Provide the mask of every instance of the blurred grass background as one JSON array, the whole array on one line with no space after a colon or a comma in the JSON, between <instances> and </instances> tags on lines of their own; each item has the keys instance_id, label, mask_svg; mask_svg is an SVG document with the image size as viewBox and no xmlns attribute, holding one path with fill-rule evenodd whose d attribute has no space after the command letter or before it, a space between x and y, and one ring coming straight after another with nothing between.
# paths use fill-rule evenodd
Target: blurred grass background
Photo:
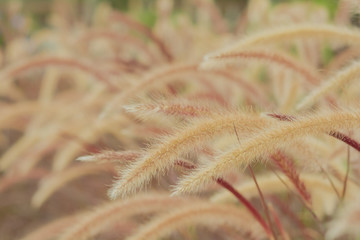
<instances>
[{"instance_id":1,"label":"blurred grass background","mask_svg":"<svg viewBox=\"0 0 360 240\"><path fill-rule=\"evenodd\" d=\"M27 24L26 30L26 34L30 34L37 30L47 26L47 20L51 12L54 11L54 3L71 5L71 14L79 17L82 22L88 22L95 8L102 3L106 3L119 11L128 12L139 21L150 27L154 26L156 19L156 0L59 0L0 0L0 47L4 47L6 42L3 38L6 38L6 31L21 31L22 25ZM230 22L235 21L239 14L242 14L249 0L215 0L222 13ZM275 5L281 2L286 2L307 1L325 6L329 9L330 16L334 17L338 4L338 0L272 0L272 4ZM175 5L173 14L176 16L177 12L186 9L186 4L190 1L178 0L174 0Z\"/></svg>"}]
</instances>

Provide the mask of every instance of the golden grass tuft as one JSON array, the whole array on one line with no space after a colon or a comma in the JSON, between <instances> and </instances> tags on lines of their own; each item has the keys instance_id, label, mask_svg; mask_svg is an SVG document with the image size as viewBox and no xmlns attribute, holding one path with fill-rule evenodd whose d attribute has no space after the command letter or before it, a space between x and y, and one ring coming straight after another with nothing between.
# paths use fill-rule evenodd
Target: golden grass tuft
<instances>
[{"instance_id":1,"label":"golden grass tuft","mask_svg":"<svg viewBox=\"0 0 360 240\"><path fill-rule=\"evenodd\" d=\"M291 143L295 140L308 135L312 135L324 133L330 133L342 129L351 129L359 127L360 111L340 110L338 111L331 111L316 115L306 117L298 121L284 124L276 127L271 128L243 142L239 148L228 152L218 157L216 161L208 165L203 167L181 180L175 189L174 194L178 194L192 192L197 192L214 179L221 177L227 172L235 166L240 169L257 160L268 156L276 152L280 148L291 147Z\"/></svg>"},{"instance_id":2,"label":"golden grass tuft","mask_svg":"<svg viewBox=\"0 0 360 240\"><path fill-rule=\"evenodd\" d=\"M205 144L205 142L210 140L221 134L226 134L233 133L234 125L238 128L241 133L247 134L255 132L271 124L275 124L275 122L265 118L259 117L257 114L227 114L223 116L219 115L213 117L213 118L200 121L184 129L179 131L174 136L170 136L162 140L163 143L155 147L140 159L122 172L121 177L113 186L109 193L110 198L114 199L120 196L125 196L134 194L136 190L144 186L151 178L163 173L167 169L172 166L174 161L180 156L196 149Z\"/></svg>"},{"instance_id":3,"label":"golden grass tuft","mask_svg":"<svg viewBox=\"0 0 360 240\"><path fill-rule=\"evenodd\" d=\"M359 52L360 33L356 19L358 11L355 1L342 0L338 3L323 1L291 1L257 0L244 1L186 0L123 1L127 11L116 10L114 1L54 1L1 1L0 47L0 240L24 239L82 240L89 239L279 239L357 239L360 235L356 228L359 212L357 193L360 186L360 131L359 88Z\"/></svg>"}]
</instances>

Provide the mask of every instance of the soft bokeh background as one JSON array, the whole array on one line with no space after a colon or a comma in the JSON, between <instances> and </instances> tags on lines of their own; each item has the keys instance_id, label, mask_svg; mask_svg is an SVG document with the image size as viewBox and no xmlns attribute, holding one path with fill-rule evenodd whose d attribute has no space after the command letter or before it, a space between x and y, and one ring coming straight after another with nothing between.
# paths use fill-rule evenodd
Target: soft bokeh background
<instances>
[{"instance_id":1,"label":"soft bokeh background","mask_svg":"<svg viewBox=\"0 0 360 240\"><path fill-rule=\"evenodd\" d=\"M151 27L156 23L155 0L21 0L0 0L0 46L4 46L5 43L4 38L16 35L16 33L22 33L27 30L30 33L44 27L50 27L47 21L51 12L55 9L74 18L75 17L81 20L90 21L90 17L98 5L104 3L108 3L113 8L121 11L130 12L137 20ZM224 16L228 19L231 25L244 10L248 0L217 0L216 2ZM271 2L275 5L282 2L302 2L306 1L325 6L329 9L330 14L333 16L337 8L337 0L274 0ZM186 10L187 1L175 0L175 10L172 15L176 16L177 12ZM7 5L11 6L11 11L4 11ZM354 21L358 22L359 15L354 15Z\"/></svg>"},{"instance_id":2,"label":"soft bokeh background","mask_svg":"<svg viewBox=\"0 0 360 240\"><path fill-rule=\"evenodd\" d=\"M103 55L112 57L112 48L107 53L109 43L100 42L100 48L95 44L91 45L88 52L72 43L76 42L78 28L84 32L97 28L102 16L93 16L106 11L107 6L120 11L154 30L155 34L161 35L162 24L156 30L156 23L164 23L158 20L156 0L0 0L0 68L16 63L26 57L31 57L43 52L55 55L51 34L59 33L53 38L61 38L64 33L69 34L67 40L58 45L58 52L64 51L62 44L69 48L67 54L90 59L101 70L108 71L108 75L114 78L125 76L132 80L142 79L146 72L166 62L152 42L139 34L131 32L131 36L137 37L150 46L150 51L156 52L159 61L154 63L145 58L145 64L139 60L139 70L132 72L123 71L120 64L107 68L106 62L101 62ZM200 61L204 55L219 48L232 38L237 38L241 34L282 24L290 18L296 23L308 20L323 23L335 23L338 0L252 0L250 21L245 31L238 31L239 23L250 4L248 0L215 0L218 7L230 30L222 35L217 32L205 21L198 23L202 11L196 11L191 1L174 0L174 5L168 21L163 19L172 29L170 37L161 36L174 55L175 62ZM107 172L91 177L87 176L72 182L58 191L38 209L31 205L31 200L40 185L40 179L49 172L34 172L34 179L20 181L14 188L9 188L2 192L0 196L0 240L8 240L15 239L55 219L73 214L82 210L90 208L109 200L106 193L113 180L112 176ZM85 75L83 83L79 72L68 70L58 72L58 77L64 85L59 84L58 95L64 89L74 93L74 102L80 102L82 93L86 97L93 93L87 90L92 89L95 81L86 86L89 77ZM303 61L323 68L344 47L325 43L321 45L309 44L312 55L303 54ZM38 92L31 89L39 89L42 77L51 77L51 71L47 75L40 71L20 77L14 85L24 92L20 92L31 101L36 100ZM35 115L19 120L19 125L24 127L20 131L2 130L9 143L5 145L0 145L0 153L2 157L27 130L27 121L31 120ZM121 145L127 142L115 141L115 137L106 132L91 143L102 149L122 149ZM63 145L73 139L68 138L61 139L50 152L40 153L41 167L51 170L51 162L56 152L61 154ZM263 94L272 93L266 84L268 77L264 68L255 66L253 71L247 71L248 75L260 78L257 83L269 91ZM132 140L142 148L148 137L143 135L143 129L134 124L127 128L127 134L132 131L139 135ZM96 118L102 103L94 109L74 110L82 113L87 124L92 124L92 120ZM49 140L45 135L39 142L33 143L18 156L20 162L28 152L37 151L36 147L42 150L41 140L46 144ZM359 9L352 9L350 22L346 14L345 24L359 26ZM138 55L126 52L126 44L117 41L120 50L124 50L126 63L131 65ZM11 98L7 99L6 91L2 90L0 97L1 103L10 109ZM76 157L89 153L89 149L81 149L70 159L77 164ZM50 39L39 45L35 44L44 35ZM56 112L49 121L49 126L52 120L56 127ZM78 123L82 131L82 122L75 119L73 123ZM5 179L6 173L0 171L0 178ZM113 94L101 94L100 100ZM285 94L279 94L271 98L287 96ZM188 26L189 32L185 31L181 26ZM264 2L268 2L270 6L262 6ZM78 78L80 84L71 81ZM269 21L262 21L265 15ZM125 77L124 84L128 84L127 80ZM72 107L65 102L66 107ZM302 216L305 220L309 216ZM74 87L73 92L69 86Z\"/></svg>"}]
</instances>

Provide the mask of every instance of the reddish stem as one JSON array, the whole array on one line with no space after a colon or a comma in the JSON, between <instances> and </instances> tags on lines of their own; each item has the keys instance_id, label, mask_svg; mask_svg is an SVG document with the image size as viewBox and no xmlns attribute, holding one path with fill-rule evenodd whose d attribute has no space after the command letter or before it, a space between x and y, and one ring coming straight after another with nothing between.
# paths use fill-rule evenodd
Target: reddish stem
<instances>
[{"instance_id":1,"label":"reddish stem","mask_svg":"<svg viewBox=\"0 0 360 240\"><path fill-rule=\"evenodd\" d=\"M92 65L87 64L82 62L75 59L64 58L55 56L50 56L46 57L40 58L35 58L25 64L19 66L9 71L8 76L13 78L22 73L28 70L43 67L55 65L53 66L63 66L81 70L93 76L97 79L105 84L111 89L115 89L119 88L111 82L104 73L98 70Z\"/></svg>"},{"instance_id":2,"label":"reddish stem","mask_svg":"<svg viewBox=\"0 0 360 240\"><path fill-rule=\"evenodd\" d=\"M347 184L349 176L350 166L350 149L351 148L347 147L347 164L345 177L343 185L342 197L342 201L345 197L345 196L347 188Z\"/></svg>"},{"instance_id":3,"label":"reddish stem","mask_svg":"<svg viewBox=\"0 0 360 240\"><path fill-rule=\"evenodd\" d=\"M267 224L263 218L251 203L240 193L229 183L225 180L221 178L216 179L217 183L226 189L236 197L250 212L254 217L261 225L264 229L268 236L273 236L272 232ZM190 162L178 160L174 164L183 167L187 169L196 169L195 165Z\"/></svg>"},{"instance_id":4,"label":"reddish stem","mask_svg":"<svg viewBox=\"0 0 360 240\"><path fill-rule=\"evenodd\" d=\"M271 155L271 159L290 180L293 184L300 195L303 199L305 204L310 208L311 204L311 196L309 192L307 190L305 185L301 180L292 160L287 157L286 155L279 151L275 154Z\"/></svg>"},{"instance_id":5,"label":"reddish stem","mask_svg":"<svg viewBox=\"0 0 360 240\"><path fill-rule=\"evenodd\" d=\"M221 178L218 178L216 181L217 183L226 189L234 195L241 203L245 205L245 206L250 212L258 222L259 222L266 232L268 236L272 236L273 235L272 232L269 227L266 223L263 218L250 202L231 185L228 182Z\"/></svg>"},{"instance_id":6,"label":"reddish stem","mask_svg":"<svg viewBox=\"0 0 360 240\"><path fill-rule=\"evenodd\" d=\"M280 236L281 235L283 240L290 240L288 233L287 233L282 224L279 218L279 217L273 207L270 204L269 209L273 217L275 223L280 232Z\"/></svg>"},{"instance_id":7,"label":"reddish stem","mask_svg":"<svg viewBox=\"0 0 360 240\"><path fill-rule=\"evenodd\" d=\"M353 139L346 135L340 132L333 132L329 133L329 135L338 139L342 141L355 149L360 152L360 143L359 143Z\"/></svg>"},{"instance_id":8,"label":"reddish stem","mask_svg":"<svg viewBox=\"0 0 360 240\"><path fill-rule=\"evenodd\" d=\"M265 201L265 198L258 184L256 177L252 168L251 165L248 165L248 168L250 172L256 186L260 197L261 202L263 206L266 217L271 230L271 235L269 236L273 236L276 240L277 239L276 237L275 230L272 224L270 216L268 207Z\"/></svg>"},{"instance_id":9,"label":"reddish stem","mask_svg":"<svg viewBox=\"0 0 360 240\"><path fill-rule=\"evenodd\" d=\"M340 132L334 131L335 132L330 132L329 135L342 141L355 149L360 152L360 143L346 135ZM297 119L293 116L286 115L282 114L270 113L271 114L266 114L281 121L293 121Z\"/></svg>"}]
</instances>

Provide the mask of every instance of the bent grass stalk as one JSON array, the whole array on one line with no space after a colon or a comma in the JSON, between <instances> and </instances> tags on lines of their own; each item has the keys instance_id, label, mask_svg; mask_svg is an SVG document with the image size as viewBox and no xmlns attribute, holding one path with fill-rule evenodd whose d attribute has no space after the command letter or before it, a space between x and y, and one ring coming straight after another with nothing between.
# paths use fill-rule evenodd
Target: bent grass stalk
<instances>
[{"instance_id":1,"label":"bent grass stalk","mask_svg":"<svg viewBox=\"0 0 360 240\"><path fill-rule=\"evenodd\" d=\"M170 197L164 194L158 193L153 193L151 194L141 195L134 198L120 201L110 202L98 207L95 209L84 214L82 218L78 220L75 224L66 230L57 240L83 240L91 238L108 227L113 225L121 219L128 218L132 216L140 214L144 215L168 210L170 209L179 208L185 205L192 204L196 204L202 201L196 199L186 198Z\"/></svg>"},{"instance_id":2,"label":"bent grass stalk","mask_svg":"<svg viewBox=\"0 0 360 240\"><path fill-rule=\"evenodd\" d=\"M290 122L277 127L273 127L254 137L253 137L246 141L242 142L242 146L234 150L228 152L219 157L216 161L206 166L201 168L179 182L174 194L178 194L190 192L197 192L207 184L211 179L220 177L223 175L234 166L242 167L248 165L256 159L270 155L276 152L277 149L289 146L294 140L308 135L312 135L324 133L330 133L338 130L339 129L351 129L359 126L360 113L358 109L353 111L335 111L311 116L295 122Z\"/></svg>"},{"instance_id":3,"label":"bent grass stalk","mask_svg":"<svg viewBox=\"0 0 360 240\"><path fill-rule=\"evenodd\" d=\"M360 144L355 140L360 126L360 107L348 108L358 96L355 86L343 98L343 89L359 76L359 60L347 66L347 61L359 54L356 49L360 43L360 31L342 25L316 24L330 21L330 13L323 4L298 2L294 5L280 1L270 5L271 0L256 0L262 17L248 11L240 17L241 27L249 32L249 36L240 36L227 25L228 15L223 17L213 0L196 0L192 3L174 4L166 0L158 0L155 6L156 20L151 28L129 17L138 14L140 4L130 5L126 14L113 12L107 3L85 5L90 11L62 11L74 7L72 3L56 6L49 23L52 27L31 32L31 24L22 24L20 31L13 31L6 20L0 27L6 34L6 43L0 51L0 78L3 85L0 89L0 149L1 191L11 192L1 201L17 211L3 214L13 214L16 224L6 221L0 225L1 236L9 240L44 222L43 214L55 219L74 209L81 209L103 198L103 187L112 175L119 175L109 193L110 198L127 197L145 187L163 188L167 193L150 193L108 203L87 212L51 223L25 237L26 240L37 239L85 240L91 238L134 238L140 239L163 238L173 233L178 238L216 238L221 235L232 239L323 238L356 238L359 232L356 225L359 214L356 179L360 173L350 162L359 156ZM39 207L60 187L67 188L38 212L27 211L30 189L14 185L18 183L34 185L33 179L40 183L33 197L33 204ZM294 112L298 102L301 110L314 107L311 112L303 111L295 117L273 113L274 119L241 108L256 108L265 114L269 111ZM278 164L281 174L265 175L271 169L260 167L255 176L251 168L255 160L263 163L270 160ZM175 194L199 191L208 183L213 183L200 198L173 198L169 197L174 182ZM18 5L4 4L5 20L13 15L24 16ZM76 185L87 191L90 186L93 192L84 196L66 183L86 175ZM269 199L278 199L276 210L281 209L281 216L267 206ZM308 23L277 27L285 19ZM205 56L199 69L199 60L215 46L227 46ZM173 17L178 7L184 10L193 6L202 6ZM337 9L341 16L350 19L352 13ZM166 175L156 187L152 179ZM242 172L248 165L253 179ZM69 193L84 197L79 201L72 196L68 200ZM310 213L317 217L315 222L305 208L309 208L311 195ZM350 159L349 146L357 150ZM210 204L221 194L220 204ZM23 225L28 217L33 217L31 224ZM333 70L330 80L320 83ZM102 148L123 150L105 152ZM262 202L265 211L256 209ZM337 214L346 209L352 214ZM81 162L70 165L75 157ZM102 177L87 176L100 172ZM266 29L253 34L253 29ZM331 110L321 111L326 104ZM154 138L159 139L158 144L151 143ZM343 141L345 145L327 135ZM79 157L83 153L94 155ZM242 183L237 189L235 183Z\"/></svg>"},{"instance_id":4,"label":"bent grass stalk","mask_svg":"<svg viewBox=\"0 0 360 240\"><path fill-rule=\"evenodd\" d=\"M315 39L328 39L342 41L342 42L354 45L358 45L360 41L360 33L355 30L345 28L342 26L335 26L327 24L297 24L284 27L280 27L262 31L251 35L251 36L243 38L243 39L232 45L214 53L211 53L205 56L205 60L214 56L218 55L219 52L222 53L230 52L238 50L243 50L250 47L263 44L276 43L283 41L294 39L304 39L308 38Z\"/></svg>"},{"instance_id":5,"label":"bent grass stalk","mask_svg":"<svg viewBox=\"0 0 360 240\"><path fill-rule=\"evenodd\" d=\"M83 161L87 161L108 162L110 161L113 162L133 161L142 155L136 152L128 152L130 151L121 152L107 151L109 152L104 152L90 156L86 156L78 158L77 160ZM261 225L269 236L273 235L272 234L269 228L264 220L259 213L246 198L245 198L233 187L225 180L220 178L216 180L217 183L226 189L234 195L250 212L254 217ZM191 169L195 169L195 165L193 163L183 160L175 160L175 166L179 166L189 170Z\"/></svg>"},{"instance_id":6,"label":"bent grass stalk","mask_svg":"<svg viewBox=\"0 0 360 240\"><path fill-rule=\"evenodd\" d=\"M68 216L61 218L60 218L45 225L21 238L20 240L40 240L38 239L47 240L54 239L60 234L68 227L82 219L82 214L77 214L75 215Z\"/></svg>"},{"instance_id":7,"label":"bent grass stalk","mask_svg":"<svg viewBox=\"0 0 360 240\"><path fill-rule=\"evenodd\" d=\"M275 64L291 70L297 73L303 77L307 81L312 85L317 85L320 80L320 76L316 72L316 71L298 61L297 61L289 56L275 52L271 52L267 51L254 49L255 50L246 50L220 53L208 57L201 63L201 67L206 68L220 68L224 64L226 65L238 62L240 60L246 61L250 60L257 61L264 61L269 64Z\"/></svg>"},{"instance_id":8,"label":"bent grass stalk","mask_svg":"<svg viewBox=\"0 0 360 240\"><path fill-rule=\"evenodd\" d=\"M97 174L103 172L114 172L114 169L112 165L104 165L90 164L86 165L82 164L82 165L75 166L67 169L61 172L57 172L49 175L43 179L38 189L35 193L32 198L32 206L37 208L41 207L46 200L57 190L69 182L81 177L93 174Z\"/></svg>"},{"instance_id":9,"label":"bent grass stalk","mask_svg":"<svg viewBox=\"0 0 360 240\"><path fill-rule=\"evenodd\" d=\"M81 70L93 76L98 80L104 83L109 89L113 90L117 90L118 86L114 85L109 79L104 72L102 72L95 67L95 66L85 62L78 59L67 58L55 56L48 56L36 57L38 56L27 59L21 62L8 67L0 72L0 79L7 80L10 78L13 78L21 74L26 71L33 69L38 68L49 66L63 66L67 67Z\"/></svg>"},{"instance_id":10,"label":"bent grass stalk","mask_svg":"<svg viewBox=\"0 0 360 240\"><path fill-rule=\"evenodd\" d=\"M263 235L263 233L257 224L258 223L252 221L251 217L242 210L234 206L228 206L212 204L193 204L190 206L183 207L170 213L159 217L143 227L135 234L130 237L129 240L147 240L158 239L166 236L178 228L195 224L214 227L214 226L225 225L235 228L243 233L249 232L255 236Z\"/></svg>"},{"instance_id":11,"label":"bent grass stalk","mask_svg":"<svg viewBox=\"0 0 360 240\"><path fill-rule=\"evenodd\" d=\"M315 103L318 99L336 89L340 89L346 84L360 75L360 61L356 61L342 70L336 73L333 77L328 80L327 80L319 87L314 90L301 101L297 106L297 110L302 110L310 106Z\"/></svg>"},{"instance_id":12,"label":"bent grass stalk","mask_svg":"<svg viewBox=\"0 0 360 240\"><path fill-rule=\"evenodd\" d=\"M254 206L239 192L229 183L225 180L221 178L219 178L215 180L218 184L227 190L233 195L244 205L263 228L267 234L270 238L274 236L274 234L267 224L263 218ZM196 168L194 164L188 162L182 161L176 161L175 164L183 167L190 170L190 169L194 169Z\"/></svg>"},{"instance_id":13,"label":"bent grass stalk","mask_svg":"<svg viewBox=\"0 0 360 240\"><path fill-rule=\"evenodd\" d=\"M348 136L340 132L334 131L335 132L330 132L329 135L342 141L352 147L356 150L360 152L360 143ZM288 115L280 114L267 114L267 115L280 120L283 121L292 121L296 120L296 117Z\"/></svg>"},{"instance_id":14,"label":"bent grass stalk","mask_svg":"<svg viewBox=\"0 0 360 240\"><path fill-rule=\"evenodd\" d=\"M211 119L199 121L175 135L164 139L160 145L148 151L146 155L138 161L131 165L121 174L122 178L115 182L109 193L110 198L114 199L120 196L125 196L133 194L138 189L144 186L150 179L152 177L159 175L172 165L176 158L197 148L201 145L219 135L232 132L234 123L236 125L241 133L251 133L275 123L256 115L248 114L228 114L230 115L218 116Z\"/></svg>"}]
</instances>

